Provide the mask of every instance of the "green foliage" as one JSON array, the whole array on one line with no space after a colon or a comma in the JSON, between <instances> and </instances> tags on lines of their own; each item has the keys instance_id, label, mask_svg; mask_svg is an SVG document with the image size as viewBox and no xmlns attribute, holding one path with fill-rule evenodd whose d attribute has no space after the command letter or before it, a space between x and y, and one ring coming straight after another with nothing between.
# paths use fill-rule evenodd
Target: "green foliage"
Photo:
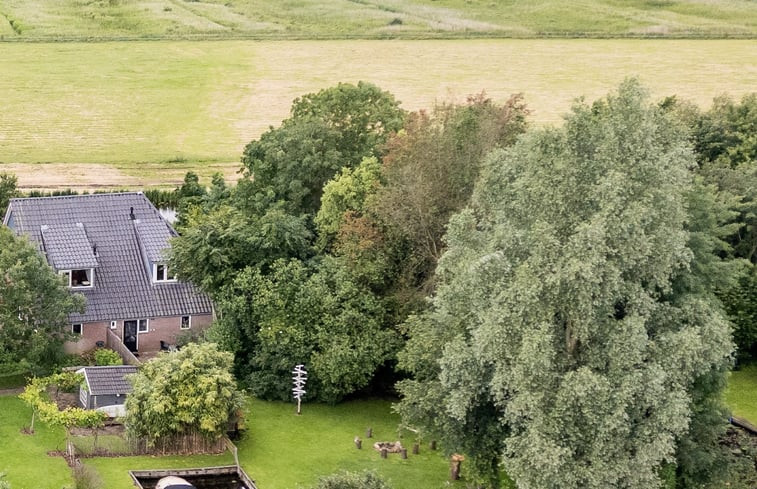
<instances>
[{"instance_id":1,"label":"green foliage","mask_svg":"<svg viewBox=\"0 0 757 489\"><path fill-rule=\"evenodd\" d=\"M115 351L110 349L102 348L97 348L94 352L95 365L99 366L118 365L123 365L123 360L119 354Z\"/></svg>"},{"instance_id":2,"label":"green foliage","mask_svg":"<svg viewBox=\"0 0 757 489\"><path fill-rule=\"evenodd\" d=\"M6 480L4 480L6 475L4 472L0 472L0 489L12 489L10 483Z\"/></svg>"},{"instance_id":3,"label":"green foliage","mask_svg":"<svg viewBox=\"0 0 757 489\"><path fill-rule=\"evenodd\" d=\"M410 115L403 131L389 139L382 174L385 184L379 188L369 207L381 222L408 244L409 252L405 260L405 274L412 277L422 285L430 280L437 262L444 250L443 236L450 216L467 205L484 156L492 150L509 146L525 131L528 112L521 95L514 95L501 106L482 94L468 97L467 103L460 105L437 105L431 113L417 112Z\"/></svg>"},{"instance_id":4,"label":"green foliage","mask_svg":"<svg viewBox=\"0 0 757 489\"><path fill-rule=\"evenodd\" d=\"M311 269L298 260L275 262L267 274L251 268L246 269L224 290L218 303L223 315L213 328L209 336L236 354L237 372L248 384L255 395L262 398L288 400L291 396L291 370L297 364L305 364L309 374L306 399L335 402L368 384L376 370L395 353L398 347L398 339L393 331L384 328L382 306L370 293L357 285L337 260L325 258Z\"/></svg>"},{"instance_id":5,"label":"green foliage","mask_svg":"<svg viewBox=\"0 0 757 489\"><path fill-rule=\"evenodd\" d=\"M344 471L320 478L318 484L312 486L312 489L390 489L390 486L379 476L375 472L369 471L365 471L360 473L348 472Z\"/></svg>"},{"instance_id":6,"label":"green foliage","mask_svg":"<svg viewBox=\"0 0 757 489\"><path fill-rule=\"evenodd\" d=\"M85 465L79 465L73 468L74 489L101 489L105 486L99 474L95 468Z\"/></svg>"},{"instance_id":7,"label":"green foliage","mask_svg":"<svg viewBox=\"0 0 757 489\"><path fill-rule=\"evenodd\" d=\"M180 279L190 281L214 296L226 285L230 283L239 270L249 266L265 269L278 259L292 257L306 258L311 252L311 241L312 235L307 226L307 219L303 216L292 216L275 207L269 209L261 216L249 216L232 205L223 204L208 213L198 209L191 213L181 236L172 240L169 265L177 274Z\"/></svg>"},{"instance_id":8,"label":"green foliage","mask_svg":"<svg viewBox=\"0 0 757 489\"><path fill-rule=\"evenodd\" d=\"M189 344L176 353L164 354L142 366L137 374L132 375L133 392L127 397L125 425L128 435L137 438L146 437L149 443L154 443L165 437L185 433L199 433L209 438L217 438L225 433L230 417L236 415L241 407L242 399L231 371L233 360L232 354L219 351L213 343Z\"/></svg>"},{"instance_id":9,"label":"green foliage","mask_svg":"<svg viewBox=\"0 0 757 489\"><path fill-rule=\"evenodd\" d=\"M704 182L716 189L718 201L723 202L735 216L728 227L723 227L718 239L726 244L720 251L721 255L736 260L745 260L751 263L742 274L732 274L732 281L718 280L718 292L735 327L734 334L740 359L747 360L757 354L754 296L757 284L754 278L757 261L757 136L757 94L751 94L744 97L739 104L726 97L717 98L710 110L689 120L699 161L698 172Z\"/></svg>"},{"instance_id":10,"label":"green foliage","mask_svg":"<svg viewBox=\"0 0 757 489\"><path fill-rule=\"evenodd\" d=\"M319 209L323 185L344 167L356 167L363 158L375 155L390 134L402 126L403 112L392 95L369 83L359 82L357 86L343 83L297 99L293 102L290 118L283 121L280 128L272 128L246 147L242 159L247 179L240 182L238 190L247 207L260 213L280 201L285 211L292 214L308 213L314 215Z\"/></svg>"},{"instance_id":11,"label":"green foliage","mask_svg":"<svg viewBox=\"0 0 757 489\"><path fill-rule=\"evenodd\" d=\"M440 436L451 449L469 454L491 473L498 455L518 486L548 488L660 487L661 466L675 460L677 439L688 432L695 415L696 396L713 397L694 384L713 370L721 374L732 349L728 325L708 290L689 287L692 261L698 253L689 247L687 195L693 186L689 170L694 161L683 132L646 99L646 93L633 81L627 81L615 93L589 106L578 102L563 128L538 130L521 139L510 151L492 153L475 188L471 206L451 219L447 236L448 249L436 269L441 281L431 311L407 323L412 338L400 360L416 377L400 385L405 398L399 408L406 422ZM472 422L479 410L490 413L476 431ZM478 450L477 439L487 439L486 450Z\"/></svg>"},{"instance_id":12,"label":"green foliage","mask_svg":"<svg viewBox=\"0 0 757 489\"><path fill-rule=\"evenodd\" d=\"M16 197L17 191L16 193L17 178L12 174L2 172L0 175L0 216L4 216L10 199Z\"/></svg>"},{"instance_id":13,"label":"green foliage","mask_svg":"<svg viewBox=\"0 0 757 489\"><path fill-rule=\"evenodd\" d=\"M757 158L757 92L743 96L741 103L735 103L730 97L722 96L715 99L712 108L698 120L694 129L695 148L702 161L707 162L723 161L732 167L737 167L743 164L753 164Z\"/></svg>"},{"instance_id":14,"label":"green foliage","mask_svg":"<svg viewBox=\"0 0 757 489\"><path fill-rule=\"evenodd\" d=\"M381 175L381 165L375 157L366 158L355 168L344 168L331 180L325 184L319 210L314 220L318 233L319 249L328 249L342 226L348 213L355 212L362 214L368 197L375 192L380 183Z\"/></svg>"},{"instance_id":15,"label":"green foliage","mask_svg":"<svg viewBox=\"0 0 757 489\"><path fill-rule=\"evenodd\" d=\"M32 379L19 397L32 408L34 415L38 416L41 421L53 426L59 426L69 429L73 427L99 428L103 426L106 418L105 414L97 411L84 409L77 407L70 407L60 410L55 402L50 401L46 395L47 386L54 385L64 391L69 390L83 383L83 376L72 372L64 372L45 377ZM31 432L34 429L32 420Z\"/></svg>"},{"instance_id":16,"label":"green foliage","mask_svg":"<svg viewBox=\"0 0 757 489\"><path fill-rule=\"evenodd\" d=\"M35 372L47 372L63 358L63 342L67 338L69 326L68 315L73 312L83 312L84 301L82 295L72 295L63 284L61 279L53 270L26 237L16 237L9 228L0 227L0 364L4 364L24 361L31 365Z\"/></svg>"}]
</instances>

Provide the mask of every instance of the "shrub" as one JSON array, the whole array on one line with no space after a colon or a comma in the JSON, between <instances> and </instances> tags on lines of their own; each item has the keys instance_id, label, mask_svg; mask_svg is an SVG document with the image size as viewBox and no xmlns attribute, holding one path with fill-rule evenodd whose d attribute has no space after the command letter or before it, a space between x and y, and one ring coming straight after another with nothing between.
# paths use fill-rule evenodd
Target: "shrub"
<instances>
[{"instance_id":1,"label":"shrub","mask_svg":"<svg viewBox=\"0 0 757 489\"><path fill-rule=\"evenodd\" d=\"M120 355L115 351L110 349L104 348L97 348L94 352L95 365L99 366L116 365L122 365L123 361Z\"/></svg>"},{"instance_id":2,"label":"shrub","mask_svg":"<svg viewBox=\"0 0 757 489\"><path fill-rule=\"evenodd\" d=\"M374 472L368 471L358 473L352 472L341 472L321 478L317 484L311 489L390 489L389 485Z\"/></svg>"},{"instance_id":3,"label":"shrub","mask_svg":"<svg viewBox=\"0 0 757 489\"><path fill-rule=\"evenodd\" d=\"M92 467L84 465L79 465L73 469L74 487L76 489L100 489L104 487L103 482L98 472Z\"/></svg>"}]
</instances>

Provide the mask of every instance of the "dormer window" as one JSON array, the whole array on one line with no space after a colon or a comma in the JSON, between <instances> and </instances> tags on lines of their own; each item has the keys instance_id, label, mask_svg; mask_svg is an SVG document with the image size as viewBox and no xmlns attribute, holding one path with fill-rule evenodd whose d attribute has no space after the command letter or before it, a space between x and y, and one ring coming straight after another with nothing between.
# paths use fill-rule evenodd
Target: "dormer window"
<instances>
[{"instance_id":1,"label":"dormer window","mask_svg":"<svg viewBox=\"0 0 757 489\"><path fill-rule=\"evenodd\" d=\"M82 269L62 270L58 272L65 277L68 287L73 288L91 288L94 284L94 269L90 268Z\"/></svg>"},{"instance_id":2,"label":"dormer window","mask_svg":"<svg viewBox=\"0 0 757 489\"><path fill-rule=\"evenodd\" d=\"M176 280L175 275L171 272L166 264L153 264L153 282L175 282Z\"/></svg>"}]
</instances>

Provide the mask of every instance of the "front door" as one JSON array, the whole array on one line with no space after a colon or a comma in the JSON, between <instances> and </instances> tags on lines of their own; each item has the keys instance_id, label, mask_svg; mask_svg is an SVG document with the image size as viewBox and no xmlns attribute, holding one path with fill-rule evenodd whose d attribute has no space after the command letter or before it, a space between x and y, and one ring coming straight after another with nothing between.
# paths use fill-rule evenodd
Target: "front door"
<instances>
[{"instance_id":1,"label":"front door","mask_svg":"<svg viewBox=\"0 0 757 489\"><path fill-rule=\"evenodd\" d=\"M137 323L138 325L137 319L132 321L124 321L123 332L123 342L130 352L136 352L138 344L137 345L138 328Z\"/></svg>"}]
</instances>

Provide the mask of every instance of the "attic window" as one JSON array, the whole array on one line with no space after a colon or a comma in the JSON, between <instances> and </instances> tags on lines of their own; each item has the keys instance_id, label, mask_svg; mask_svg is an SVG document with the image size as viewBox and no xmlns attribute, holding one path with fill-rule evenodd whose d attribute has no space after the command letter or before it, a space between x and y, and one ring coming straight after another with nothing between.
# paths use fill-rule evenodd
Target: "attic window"
<instances>
[{"instance_id":1,"label":"attic window","mask_svg":"<svg viewBox=\"0 0 757 489\"><path fill-rule=\"evenodd\" d=\"M170 271L167 265L161 263L153 265L153 282L171 282L176 281L174 274Z\"/></svg>"},{"instance_id":2,"label":"attic window","mask_svg":"<svg viewBox=\"0 0 757 489\"><path fill-rule=\"evenodd\" d=\"M67 282L68 287L75 288L89 288L93 286L93 282L94 270L90 268L86 269L61 270L59 273L65 277Z\"/></svg>"}]
</instances>

